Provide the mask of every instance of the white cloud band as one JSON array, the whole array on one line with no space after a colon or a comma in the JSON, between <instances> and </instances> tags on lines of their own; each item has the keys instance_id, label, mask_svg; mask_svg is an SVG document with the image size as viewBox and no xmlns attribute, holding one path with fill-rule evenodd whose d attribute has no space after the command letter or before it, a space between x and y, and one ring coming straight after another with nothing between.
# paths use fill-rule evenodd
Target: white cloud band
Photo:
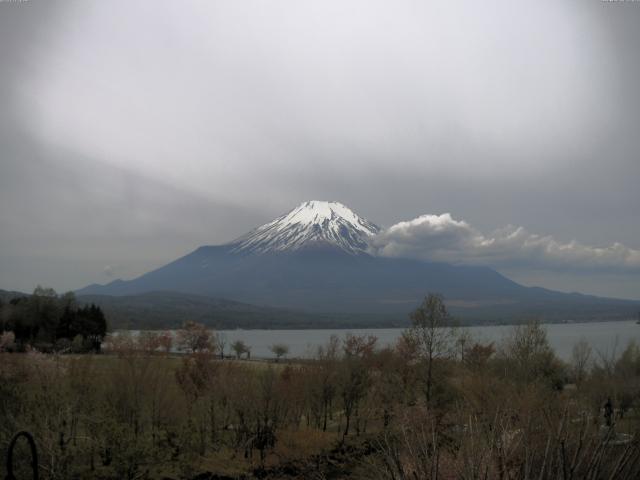
<instances>
[{"instance_id":1,"label":"white cloud band","mask_svg":"<svg viewBox=\"0 0 640 480\"><path fill-rule=\"evenodd\" d=\"M622 270L640 270L640 250L635 250L617 242L605 247L588 246L575 241L563 243L550 236L544 236L530 233L522 227L506 226L486 235L466 222L454 219L449 213L439 215L423 215L412 220L400 222L383 231L371 240L371 252L380 256L418 258L426 260L465 264L481 264L495 266L523 265L540 268L560 268Z\"/></svg>"}]
</instances>

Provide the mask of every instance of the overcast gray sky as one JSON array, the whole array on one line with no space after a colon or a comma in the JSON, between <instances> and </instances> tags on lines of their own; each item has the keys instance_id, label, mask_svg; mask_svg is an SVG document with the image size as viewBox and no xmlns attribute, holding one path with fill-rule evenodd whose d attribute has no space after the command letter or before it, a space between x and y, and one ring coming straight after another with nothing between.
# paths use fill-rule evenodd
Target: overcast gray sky
<instances>
[{"instance_id":1,"label":"overcast gray sky","mask_svg":"<svg viewBox=\"0 0 640 480\"><path fill-rule=\"evenodd\" d=\"M381 226L393 227L376 245L385 254L489 264L524 284L640 299L640 95L640 3L591 0L482 1L231 1L31 0L0 3L0 288L30 290L38 283L64 290L121 277L130 279L202 245L223 243L309 199L338 200ZM453 238L445 252L437 243Z\"/></svg>"}]
</instances>

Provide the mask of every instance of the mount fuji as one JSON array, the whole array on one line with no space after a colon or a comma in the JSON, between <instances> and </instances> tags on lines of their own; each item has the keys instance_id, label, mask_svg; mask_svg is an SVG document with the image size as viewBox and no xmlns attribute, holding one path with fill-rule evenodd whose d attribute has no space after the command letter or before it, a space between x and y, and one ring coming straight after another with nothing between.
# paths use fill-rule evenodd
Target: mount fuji
<instances>
[{"instance_id":1,"label":"mount fuji","mask_svg":"<svg viewBox=\"0 0 640 480\"><path fill-rule=\"evenodd\" d=\"M471 320L504 321L525 317L563 320L632 316L639 303L577 294L568 294L519 285L488 267L462 266L406 259L378 257L370 254L368 248L369 240L381 231L380 227L358 215L340 202L308 201L279 217L224 245L204 246L162 267L129 281L117 280L106 285L91 285L75 292L79 295L129 296L164 291L226 299L258 305L317 313L380 315L402 318L415 307L427 292L438 292L443 294L450 308L457 316Z\"/></svg>"},{"instance_id":2,"label":"mount fuji","mask_svg":"<svg viewBox=\"0 0 640 480\"><path fill-rule=\"evenodd\" d=\"M310 201L302 204L286 214L270 222L255 229L231 243L233 247L232 252L249 252L256 253L291 252L303 249L324 248L332 248L351 254L361 254L366 253L369 238L380 232L380 227L359 216L343 204L336 202Z\"/></svg>"}]
</instances>

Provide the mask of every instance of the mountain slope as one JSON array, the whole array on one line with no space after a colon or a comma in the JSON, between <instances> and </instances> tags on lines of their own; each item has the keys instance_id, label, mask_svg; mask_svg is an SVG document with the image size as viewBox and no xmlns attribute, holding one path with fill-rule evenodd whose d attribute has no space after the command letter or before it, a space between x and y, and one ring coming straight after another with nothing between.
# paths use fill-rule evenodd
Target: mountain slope
<instances>
[{"instance_id":1,"label":"mountain slope","mask_svg":"<svg viewBox=\"0 0 640 480\"><path fill-rule=\"evenodd\" d=\"M454 312L464 318L499 321L525 317L578 319L595 315L616 318L633 315L639 303L580 295L572 295L536 288L523 287L487 267L460 266L415 260L374 257L367 253L367 239L380 230L376 225L358 216L341 203L312 201L304 203L290 212L256 229L226 245L201 247L180 259L130 281L118 280L104 286L93 285L81 290L77 294L133 295L162 290L213 297L219 297L256 305L298 310L316 314L393 315L404 319L427 292L441 292Z\"/></svg>"}]
</instances>

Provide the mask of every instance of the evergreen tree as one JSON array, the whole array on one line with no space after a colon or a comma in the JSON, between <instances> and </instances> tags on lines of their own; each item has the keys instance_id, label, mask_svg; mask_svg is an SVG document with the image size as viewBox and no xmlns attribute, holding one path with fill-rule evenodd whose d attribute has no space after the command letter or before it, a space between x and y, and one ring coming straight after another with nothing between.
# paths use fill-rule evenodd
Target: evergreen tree
<instances>
[{"instance_id":1,"label":"evergreen tree","mask_svg":"<svg viewBox=\"0 0 640 480\"><path fill-rule=\"evenodd\" d=\"M79 307L76 302L74 294L70 292L59 297L52 289L46 289L38 286L30 297L20 297L11 299L6 312L0 312L3 319L2 330L14 331L16 342L21 346L37 344L39 348L50 349L58 340L65 339L71 341L79 335L85 348L98 352L107 332L107 323L104 313L100 307L94 304Z\"/></svg>"}]
</instances>

